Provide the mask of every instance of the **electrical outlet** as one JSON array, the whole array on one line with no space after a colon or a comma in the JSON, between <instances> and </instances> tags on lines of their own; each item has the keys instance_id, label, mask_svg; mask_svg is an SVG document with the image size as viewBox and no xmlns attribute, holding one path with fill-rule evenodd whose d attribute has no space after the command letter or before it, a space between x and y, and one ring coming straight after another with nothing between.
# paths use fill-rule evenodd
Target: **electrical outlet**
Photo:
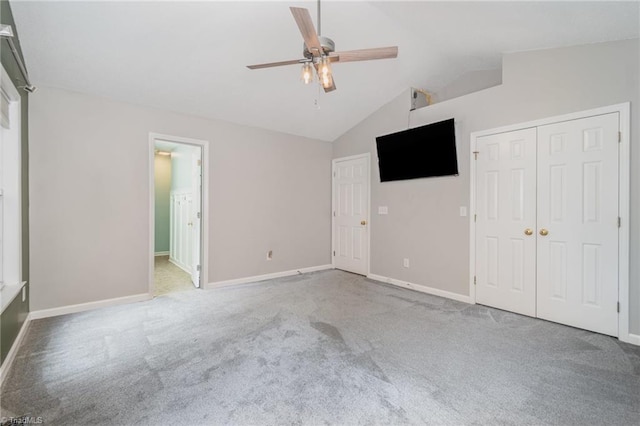
<instances>
[{"instance_id":1,"label":"electrical outlet","mask_svg":"<svg viewBox=\"0 0 640 426\"><path fill-rule=\"evenodd\" d=\"M388 207L386 206L378 206L378 214L381 215L387 215L388 213Z\"/></svg>"},{"instance_id":2,"label":"electrical outlet","mask_svg":"<svg viewBox=\"0 0 640 426\"><path fill-rule=\"evenodd\" d=\"M409 268L410 262L409 264L409 260L408 258L404 258L403 261L403 265L405 268Z\"/></svg>"},{"instance_id":3,"label":"electrical outlet","mask_svg":"<svg viewBox=\"0 0 640 426\"><path fill-rule=\"evenodd\" d=\"M267 253L266 260L272 260L273 252L274 251L270 250Z\"/></svg>"},{"instance_id":4,"label":"electrical outlet","mask_svg":"<svg viewBox=\"0 0 640 426\"><path fill-rule=\"evenodd\" d=\"M26 287L22 287L22 302L25 302L26 300Z\"/></svg>"}]
</instances>

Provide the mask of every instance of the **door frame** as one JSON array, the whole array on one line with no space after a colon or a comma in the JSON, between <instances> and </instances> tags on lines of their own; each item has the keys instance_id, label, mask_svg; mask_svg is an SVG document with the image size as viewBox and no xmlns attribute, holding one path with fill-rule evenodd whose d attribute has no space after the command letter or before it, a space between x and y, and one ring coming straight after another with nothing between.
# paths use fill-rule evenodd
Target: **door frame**
<instances>
[{"instance_id":1,"label":"door frame","mask_svg":"<svg viewBox=\"0 0 640 426\"><path fill-rule=\"evenodd\" d=\"M619 113L619 129L620 135L618 189L619 195L618 208L621 224L618 230L618 298L620 306L618 318L618 338L622 341L640 345L640 336L629 335L629 276L630 206L630 102L618 104L516 124L471 133L469 154L470 162L470 203L469 228L470 232L469 261L469 291L471 303L476 303L475 285L476 267L476 228L475 224L476 206L476 165L474 159L474 154L479 137L519 130L613 113Z\"/></svg>"},{"instance_id":2,"label":"door frame","mask_svg":"<svg viewBox=\"0 0 640 426\"><path fill-rule=\"evenodd\" d=\"M335 178L336 164L339 162L360 159L366 159L368 165L367 176L366 178L368 187L366 193L368 210L366 219L368 226L367 230L368 234L367 243L366 267L365 276L370 276L370 271L371 223L371 169L371 153L367 152L368 153L361 154L338 158L334 158L332 161L331 182L332 180L331 205L331 265L335 270L335 257L333 254L335 250L335 218L334 214L335 210L335 197L336 193L335 182Z\"/></svg>"},{"instance_id":3,"label":"door frame","mask_svg":"<svg viewBox=\"0 0 640 426\"><path fill-rule=\"evenodd\" d=\"M200 238L200 287L197 289L204 289L208 283L208 262L209 242L208 243L209 220L209 141L150 132L148 149L149 155L149 242L148 253L149 293L152 297L155 289L154 276L155 242L155 174L154 170L155 152L155 141L159 140L198 147L202 150L201 175L201 215Z\"/></svg>"}]
</instances>

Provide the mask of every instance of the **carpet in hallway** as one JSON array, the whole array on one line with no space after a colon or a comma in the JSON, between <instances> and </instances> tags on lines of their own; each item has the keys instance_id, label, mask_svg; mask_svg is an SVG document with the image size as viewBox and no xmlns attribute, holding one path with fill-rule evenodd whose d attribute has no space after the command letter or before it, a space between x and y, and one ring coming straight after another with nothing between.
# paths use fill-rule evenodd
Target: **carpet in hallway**
<instances>
[{"instance_id":1,"label":"carpet in hallway","mask_svg":"<svg viewBox=\"0 0 640 426\"><path fill-rule=\"evenodd\" d=\"M154 295L158 296L178 291L186 291L195 289L189 274L169 261L169 256L156 256L154 259Z\"/></svg>"}]
</instances>

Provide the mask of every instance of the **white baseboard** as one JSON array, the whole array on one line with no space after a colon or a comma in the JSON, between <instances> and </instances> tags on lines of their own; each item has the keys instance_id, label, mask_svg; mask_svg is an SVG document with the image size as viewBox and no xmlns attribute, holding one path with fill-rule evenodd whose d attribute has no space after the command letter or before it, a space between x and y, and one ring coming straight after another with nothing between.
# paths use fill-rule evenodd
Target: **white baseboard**
<instances>
[{"instance_id":1,"label":"white baseboard","mask_svg":"<svg viewBox=\"0 0 640 426\"><path fill-rule=\"evenodd\" d=\"M30 312L30 319L32 320L56 316L85 311L99 308L119 305L150 300L154 297L148 293L141 294L97 301L60 307L35 311Z\"/></svg>"},{"instance_id":2,"label":"white baseboard","mask_svg":"<svg viewBox=\"0 0 640 426\"><path fill-rule=\"evenodd\" d=\"M630 333L625 336L620 336L619 338L620 340L631 344L640 346L640 335Z\"/></svg>"},{"instance_id":3,"label":"white baseboard","mask_svg":"<svg viewBox=\"0 0 640 426\"><path fill-rule=\"evenodd\" d=\"M0 386L2 385L9 371L17 353L26 334L31 320L31 314L29 314L23 324L21 329L15 339L4 361L0 367Z\"/></svg>"},{"instance_id":4,"label":"white baseboard","mask_svg":"<svg viewBox=\"0 0 640 426\"><path fill-rule=\"evenodd\" d=\"M154 256L165 256L170 255L170 252L168 251L164 251L160 252L156 252L155 251Z\"/></svg>"},{"instance_id":5,"label":"white baseboard","mask_svg":"<svg viewBox=\"0 0 640 426\"><path fill-rule=\"evenodd\" d=\"M169 262L171 263L185 272L190 275L191 275L191 270L181 263L172 258L169 258Z\"/></svg>"},{"instance_id":6,"label":"white baseboard","mask_svg":"<svg viewBox=\"0 0 640 426\"><path fill-rule=\"evenodd\" d=\"M374 274L370 274L366 276L368 278L400 287L406 288L417 291L458 301L466 303L473 304L470 296L463 295L447 291L426 286L412 283L378 275Z\"/></svg>"},{"instance_id":7,"label":"white baseboard","mask_svg":"<svg viewBox=\"0 0 640 426\"><path fill-rule=\"evenodd\" d=\"M243 284L283 277L295 275L330 269L334 269L332 265L328 264L329 265L323 265L312 267L302 268L294 270L285 271L267 274L242 278L220 281L209 283L205 285L205 289L211 289Z\"/></svg>"}]
</instances>

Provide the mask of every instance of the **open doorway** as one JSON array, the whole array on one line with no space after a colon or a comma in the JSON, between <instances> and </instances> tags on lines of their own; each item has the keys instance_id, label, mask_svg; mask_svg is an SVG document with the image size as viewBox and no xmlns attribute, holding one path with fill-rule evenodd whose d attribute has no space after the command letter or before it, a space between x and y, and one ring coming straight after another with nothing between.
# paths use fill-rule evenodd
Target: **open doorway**
<instances>
[{"instance_id":1,"label":"open doorway","mask_svg":"<svg viewBox=\"0 0 640 426\"><path fill-rule=\"evenodd\" d=\"M152 225L150 246L152 254L150 273L150 291L155 297L175 292L192 290L202 287L203 257L203 213L206 207L203 202L203 179L206 157L204 152L206 147L201 141L195 141L159 135L152 135L150 141L153 159L152 164L150 212Z\"/></svg>"}]
</instances>

